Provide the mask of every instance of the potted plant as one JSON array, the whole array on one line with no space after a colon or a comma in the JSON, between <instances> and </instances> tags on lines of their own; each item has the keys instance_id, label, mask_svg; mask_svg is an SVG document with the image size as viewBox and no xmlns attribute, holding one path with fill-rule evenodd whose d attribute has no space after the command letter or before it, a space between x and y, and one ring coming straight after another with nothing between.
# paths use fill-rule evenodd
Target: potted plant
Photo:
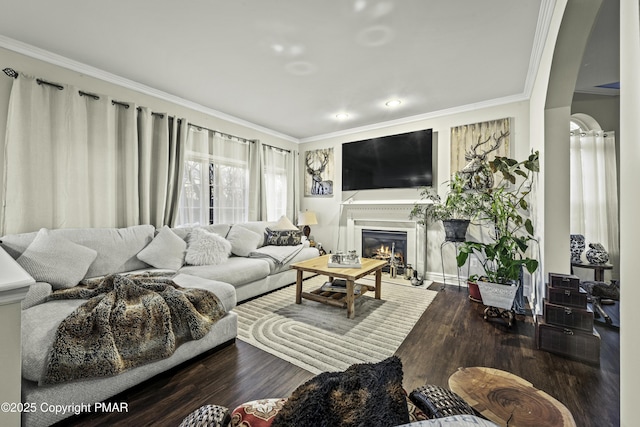
<instances>
[{"instance_id":1,"label":"potted plant","mask_svg":"<svg viewBox=\"0 0 640 427\"><path fill-rule=\"evenodd\" d=\"M474 191L465 190L465 184L463 179L459 174L455 174L452 179L448 182L449 188L445 201L443 202L439 195L430 187L421 188L420 191L421 200L426 200L432 203L415 203L410 214L410 219L419 218L418 223L424 225L427 219L432 222L442 221L445 232L445 240L461 242L466 239L466 231L471 220L478 212L480 205L480 196Z\"/></svg>"},{"instance_id":2,"label":"potted plant","mask_svg":"<svg viewBox=\"0 0 640 427\"><path fill-rule=\"evenodd\" d=\"M479 281L480 291L485 305L512 311L513 297L508 301L509 296L517 290L523 268L532 273L538 269L538 261L527 254L530 242L535 241L533 223L528 217L529 205L528 199L534 175L539 171L539 152L534 152L525 161L518 161L505 157L497 157L488 163L492 173L502 175L497 187L484 189L479 191L482 200L477 219L488 231L488 242L465 241L460 245L457 257L457 263L459 267L463 266L472 252L477 256L484 270L483 280ZM487 283L493 284L484 286Z\"/></svg>"}]
</instances>

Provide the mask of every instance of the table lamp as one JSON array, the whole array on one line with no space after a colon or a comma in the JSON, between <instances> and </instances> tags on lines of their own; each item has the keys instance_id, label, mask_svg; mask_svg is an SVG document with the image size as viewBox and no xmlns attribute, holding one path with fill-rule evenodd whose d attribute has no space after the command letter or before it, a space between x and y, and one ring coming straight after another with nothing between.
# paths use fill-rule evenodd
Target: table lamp
<instances>
[{"instance_id":1,"label":"table lamp","mask_svg":"<svg viewBox=\"0 0 640 427\"><path fill-rule=\"evenodd\" d=\"M318 224L316 216L314 212L310 211L300 212L298 222L298 226L304 226L303 230L303 234L309 239L310 231L310 225Z\"/></svg>"}]
</instances>

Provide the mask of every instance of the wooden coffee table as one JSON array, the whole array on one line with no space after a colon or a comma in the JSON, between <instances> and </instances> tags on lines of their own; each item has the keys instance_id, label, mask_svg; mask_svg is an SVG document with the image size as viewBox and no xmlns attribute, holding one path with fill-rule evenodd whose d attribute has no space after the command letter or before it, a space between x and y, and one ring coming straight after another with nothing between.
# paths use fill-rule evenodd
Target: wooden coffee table
<instances>
[{"instance_id":1,"label":"wooden coffee table","mask_svg":"<svg viewBox=\"0 0 640 427\"><path fill-rule=\"evenodd\" d=\"M377 260L365 258L361 259L361 268L331 268L327 266L330 255L327 255L292 264L290 267L297 270L296 288L296 304L301 304L303 298L320 302L348 309L347 310L347 316L350 320L355 317L355 299L362 295L369 290L374 290L376 299L381 299L381 273L382 269L387 263L383 260ZM302 292L303 272L311 272L327 276L331 282L334 278L341 278L346 280L346 293L342 292L324 292L319 289L309 292ZM354 281L371 273L375 273L375 287L364 285L360 285L360 294L354 295Z\"/></svg>"},{"instance_id":2,"label":"wooden coffee table","mask_svg":"<svg viewBox=\"0 0 640 427\"><path fill-rule=\"evenodd\" d=\"M449 388L461 397L478 412L490 420L502 426L507 425L511 427L565 427L576 427L575 422L571 413L562 403L546 393L536 388L529 382L508 372L486 367L461 368L449 378Z\"/></svg>"}]
</instances>

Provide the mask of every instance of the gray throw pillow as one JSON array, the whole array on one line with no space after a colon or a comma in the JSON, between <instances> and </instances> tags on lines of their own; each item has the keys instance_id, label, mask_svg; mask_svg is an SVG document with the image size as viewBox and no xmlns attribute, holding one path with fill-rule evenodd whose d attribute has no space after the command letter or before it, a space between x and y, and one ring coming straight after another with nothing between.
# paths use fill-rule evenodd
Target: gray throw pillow
<instances>
[{"instance_id":1,"label":"gray throw pillow","mask_svg":"<svg viewBox=\"0 0 640 427\"><path fill-rule=\"evenodd\" d=\"M51 233L47 228L41 228L33 241L16 261L37 281L50 283L54 289L70 288L76 286L84 277L97 255L96 251Z\"/></svg>"},{"instance_id":2,"label":"gray throw pillow","mask_svg":"<svg viewBox=\"0 0 640 427\"><path fill-rule=\"evenodd\" d=\"M232 248L231 251L234 255L239 256L247 257L251 252L256 250L263 241L263 236L248 229L240 226L233 226L227 235L227 239L231 244Z\"/></svg>"},{"instance_id":3,"label":"gray throw pillow","mask_svg":"<svg viewBox=\"0 0 640 427\"><path fill-rule=\"evenodd\" d=\"M201 228L194 228L190 235L185 261L189 264L194 265L216 265L225 262L231 254L231 243L224 238L214 233L207 232Z\"/></svg>"},{"instance_id":4,"label":"gray throw pillow","mask_svg":"<svg viewBox=\"0 0 640 427\"><path fill-rule=\"evenodd\" d=\"M180 269L184 263L185 256L185 252L187 248L187 243L172 231L169 227L165 225L159 231L152 241L142 250L137 254L137 258L146 263L156 268L176 270Z\"/></svg>"}]
</instances>

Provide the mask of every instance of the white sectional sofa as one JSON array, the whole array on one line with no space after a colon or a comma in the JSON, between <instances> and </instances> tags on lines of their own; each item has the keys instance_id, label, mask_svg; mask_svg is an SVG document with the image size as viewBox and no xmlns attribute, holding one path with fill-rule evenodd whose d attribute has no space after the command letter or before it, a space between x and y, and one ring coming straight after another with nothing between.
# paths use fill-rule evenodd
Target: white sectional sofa
<instances>
[{"instance_id":1,"label":"white sectional sofa","mask_svg":"<svg viewBox=\"0 0 640 427\"><path fill-rule=\"evenodd\" d=\"M1 237L0 247L20 263L36 280L23 300L22 321L22 400L35 410L23 413L23 426L47 426L72 415L81 405L94 405L206 351L234 341L237 334L237 316L232 310L239 302L295 282L295 271L289 269L288 264L318 256L318 251L304 244L278 248L263 244L266 227L274 227L277 223L249 222L250 223L214 225L194 228L157 229L149 224L123 228L97 228L44 230ZM202 288L214 292L226 310L225 315L214 323L207 335L200 339L182 343L171 356L130 369L116 376L84 379L50 385L41 386L48 354L60 322L87 300L80 299L50 300L53 288L68 288L79 279L98 277L114 273L146 272L164 271L172 276L175 283L184 288ZM186 254L188 258L192 236L203 231L215 234L224 245L230 246L233 253L215 265L189 265L179 260ZM39 252L46 255L44 261L32 262L31 257ZM40 277L51 277L54 287ZM65 255L69 244L72 250ZM59 262L66 255L67 262Z\"/></svg>"}]
</instances>

